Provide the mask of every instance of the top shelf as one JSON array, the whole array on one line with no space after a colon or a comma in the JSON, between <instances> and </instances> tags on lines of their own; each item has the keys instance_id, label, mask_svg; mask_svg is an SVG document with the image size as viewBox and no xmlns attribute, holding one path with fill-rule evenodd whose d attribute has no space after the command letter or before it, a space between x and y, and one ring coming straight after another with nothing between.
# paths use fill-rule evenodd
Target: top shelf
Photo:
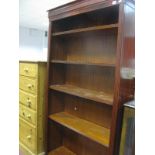
<instances>
[{"instance_id":1,"label":"top shelf","mask_svg":"<svg viewBox=\"0 0 155 155\"><path fill-rule=\"evenodd\" d=\"M90 27L84 28L80 28L66 31L58 32L53 33L52 35L54 36L58 36L67 34L71 34L83 32L93 31L100 30L108 29L117 28L118 26L118 24L112 24L108 25L103 25Z\"/></svg>"}]
</instances>

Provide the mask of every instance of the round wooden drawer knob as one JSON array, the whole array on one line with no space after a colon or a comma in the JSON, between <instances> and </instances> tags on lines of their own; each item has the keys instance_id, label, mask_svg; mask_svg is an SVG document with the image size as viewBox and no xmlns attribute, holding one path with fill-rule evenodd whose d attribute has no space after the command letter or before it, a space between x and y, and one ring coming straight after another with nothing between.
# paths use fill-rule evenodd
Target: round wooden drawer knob
<instances>
[{"instance_id":1,"label":"round wooden drawer knob","mask_svg":"<svg viewBox=\"0 0 155 155\"><path fill-rule=\"evenodd\" d=\"M24 71L27 72L28 72L28 68L24 68Z\"/></svg>"},{"instance_id":2,"label":"round wooden drawer knob","mask_svg":"<svg viewBox=\"0 0 155 155\"><path fill-rule=\"evenodd\" d=\"M29 134L26 138L29 140L31 140L31 136Z\"/></svg>"},{"instance_id":3,"label":"round wooden drawer knob","mask_svg":"<svg viewBox=\"0 0 155 155\"><path fill-rule=\"evenodd\" d=\"M31 119L31 115L29 115L31 114L27 115L27 118Z\"/></svg>"},{"instance_id":4,"label":"round wooden drawer knob","mask_svg":"<svg viewBox=\"0 0 155 155\"><path fill-rule=\"evenodd\" d=\"M31 107L31 101L28 97L27 102L27 106L30 107Z\"/></svg>"},{"instance_id":5,"label":"round wooden drawer knob","mask_svg":"<svg viewBox=\"0 0 155 155\"><path fill-rule=\"evenodd\" d=\"M32 84L28 84L27 86L30 90L33 86Z\"/></svg>"}]
</instances>

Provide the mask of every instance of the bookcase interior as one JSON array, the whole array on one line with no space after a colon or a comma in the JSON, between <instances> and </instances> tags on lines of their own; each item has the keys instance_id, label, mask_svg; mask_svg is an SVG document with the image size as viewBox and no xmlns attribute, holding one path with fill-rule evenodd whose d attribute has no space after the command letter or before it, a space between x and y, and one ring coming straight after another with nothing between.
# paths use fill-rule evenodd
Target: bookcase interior
<instances>
[{"instance_id":1,"label":"bookcase interior","mask_svg":"<svg viewBox=\"0 0 155 155\"><path fill-rule=\"evenodd\" d=\"M100 155L107 154L107 148L102 145L99 144L89 140L89 139L75 132L64 127L63 128L58 124L54 122L50 122L49 127L50 132L48 141L49 147L48 145L49 153L47 154L52 155L75 155L80 154L82 155L84 151L84 155ZM54 137L54 141L52 140Z\"/></svg>"},{"instance_id":2,"label":"bookcase interior","mask_svg":"<svg viewBox=\"0 0 155 155\"><path fill-rule=\"evenodd\" d=\"M118 22L118 18L119 6L117 5L113 5L115 6L107 7L109 8L100 9L93 11L85 13L79 15L73 16L59 20L54 21L53 24L53 33L58 32L65 31L73 29L88 27L103 25L113 24Z\"/></svg>"},{"instance_id":3,"label":"bookcase interior","mask_svg":"<svg viewBox=\"0 0 155 155\"><path fill-rule=\"evenodd\" d=\"M69 114L73 115L80 118L91 122L104 127L110 129L112 107L108 105L102 104L99 102L88 100L75 96L69 95L64 93L60 93L56 91L52 91L50 95L50 102L54 104L50 104L49 109L49 115L50 115L61 112L65 112Z\"/></svg>"},{"instance_id":4,"label":"bookcase interior","mask_svg":"<svg viewBox=\"0 0 155 155\"><path fill-rule=\"evenodd\" d=\"M117 35L117 28L111 28L113 29L85 32L72 34L54 37L53 38L52 43L53 41L51 60L62 60L68 62L72 61L75 62L82 62L86 64L88 63L97 64L103 64L107 65L110 64L114 66L115 65L116 55Z\"/></svg>"},{"instance_id":5,"label":"bookcase interior","mask_svg":"<svg viewBox=\"0 0 155 155\"><path fill-rule=\"evenodd\" d=\"M52 70L51 85L70 85L90 90L98 91L102 91L112 96L113 96L114 78L115 69L113 68L110 69L105 67L88 66L86 65L83 66L79 65L68 65L56 64L52 66L53 70Z\"/></svg>"}]
</instances>

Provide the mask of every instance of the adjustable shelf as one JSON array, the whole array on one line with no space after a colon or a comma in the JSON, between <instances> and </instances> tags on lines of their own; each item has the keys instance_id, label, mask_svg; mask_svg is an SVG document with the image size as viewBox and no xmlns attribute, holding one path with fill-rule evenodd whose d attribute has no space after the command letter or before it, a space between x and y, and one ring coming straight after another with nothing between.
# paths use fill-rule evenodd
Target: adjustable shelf
<instances>
[{"instance_id":1,"label":"adjustable shelf","mask_svg":"<svg viewBox=\"0 0 155 155\"><path fill-rule=\"evenodd\" d=\"M91 62L87 62L83 61L84 62L80 61L76 61L62 60L53 60L50 62L57 64L63 64L78 65L86 65L95 66L99 66L103 67L101 66L106 67L115 67L115 63L111 62L106 61L108 62L99 63L93 62L95 63Z\"/></svg>"},{"instance_id":2,"label":"adjustable shelf","mask_svg":"<svg viewBox=\"0 0 155 155\"><path fill-rule=\"evenodd\" d=\"M92 90L81 88L80 88L76 86L65 84L63 85L52 85L51 84L50 89L65 93L72 95L73 95L87 99L92 100L94 101L103 103L108 105L112 105L113 103L113 95L104 93L103 91L98 91Z\"/></svg>"},{"instance_id":3,"label":"adjustable shelf","mask_svg":"<svg viewBox=\"0 0 155 155\"><path fill-rule=\"evenodd\" d=\"M90 122L79 118L69 114L65 112L60 112L62 113L58 113L50 115L49 118L54 121L80 134L98 143L107 147L109 146L109 136L110 134L109 129L103 127Z\"/></svg>"},{"instance_id":4,"label":"adjustable shelf","mask_svg":"<svg viewBox=\"0 0 155 155\"><path fill-rule=\"evenodd\" d=\"M108 25L103 25L90 27L84 28L80 28L66 31L60 32L56 32L51 35L56 36L57 36L69 34L73 34L77 33L86 32L99 30L103 30L117 28L118 26L118 24L112 24Z\"/></svg>"},{"instance_id":5,"label":"adjustable shelf","mask_svg":"<svg viewBox=\"0 0 155 155\"><path fill-rule=\"evenodd\" d=\"M48 155L77 155L65 147L64 146L60 146L62 147L59 147L54 150L49 152Z\"/></svg>"}]
</instances>

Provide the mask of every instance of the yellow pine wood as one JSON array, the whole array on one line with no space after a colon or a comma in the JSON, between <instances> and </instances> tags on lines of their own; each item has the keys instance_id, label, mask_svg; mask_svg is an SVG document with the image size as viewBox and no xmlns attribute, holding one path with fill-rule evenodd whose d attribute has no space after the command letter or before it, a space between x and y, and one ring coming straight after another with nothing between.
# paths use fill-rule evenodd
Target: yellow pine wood
<instances>
[{"instance_id":1,"label":"yellow pine wood","mask_svg":"<svg viewBox=\"0 0 155 155\"><path fill-rule=\"evenodd\" d=\"M20 142L21 142L27 147L34 153L37 153L37 149L36 148L37 144L37 140L36 129L30 125L25 121L21 119L19 121L19 138Z\"/></svg>"},{"instance_id":2,"label":"yellow pine wood","mask_svg":"<svg viewBox=\"0 0 155 155\"><path fill-rule=\"evenodd\" d=\"M36 111L32 110L29 108L25 107L25 106L20 104L19 108L20 114L21 117L30 123L34 124L32 125L37 125L37 118Z\"/></svg>"},{"instance_id":3,"label":"yellow pine wood","mask_svg":"<svg viewBox=\"0 0 155 155\"><path fill-rule=\"evenodd\" d=\"M21 155L34 155L36 154L32 153L30 149L25 146L25 145L20 142L19 141L19 146Z\"/></svg>"},{"instance_id":4,"label":"yellow pine wood","mask_svg":"<svg viewBox=\"0 0 155 155\"><path fill-rule=\"evenodd\" d=\"M47 75L46 68L46 63L38 63L39 70L38 71L38 82L39 80L38 85L38 106L37 110L38 116L37 122L38 120L38 127L37 129L38 133L38 137L37 146L38 152L42 152L45 151L45 138L44 140L45 134L45 118L46 120L45 115L46 117L45 112L45 93L46 77L46 73Z\"/></svg>"},{"instance_id":5,"label":"yellow pine wood","mask_svg":"<svg viewBox=\"0 0 155 155\"><path fill-rule=\"evenodd\" d=\"M37 77L38 75L38 65L35 63L26 63L22 62L24 63L20 63L19 70L20 75L22 75L30 77Z\"/></svg>"},{"instance_id":6,"label":"yellow pine wood","mask_svg":"<svg viewBox=\"0 0 155 155\"><path fill-rule=\"evenodd\" d=\"M37 94L37 79L34 79L23 76L20 76L19 83L20 90L21 89L25 91L33 94Z\"/></svg>"},{"instance_id":7,"label":"yellow pine wood","mask_svg":"<svg viewBox=\"0 0 155 155\"><path fill-rule=\"evenodd\" d=\"M36 110L37 108L37 96L30 93L24 92L26 91L19 90L19 99L20 103L31 109Z\"/></svg>"},{"instance_id":8,"label":"yellow pine wood","mask_svg":"<svg viewBox=\"0 0 155 155\"><path fill-rule=\"evenodd\" d=\"M44 136L45 136L44 131L44 127L45 117L44 113L45 103L45 93L46 73L46 62L32 62L20 61L20 70L19 83L20 91L19 89L19 94L20 108L20 119L20 129L20 143L23 146L19 149L22 149L27 153L29 152L29 154L24 154L25 155L37 155L41 153L45 152L45 148L44 143L45 145ZM34 136L33 135L32 141L28 143L25 137L27 132L29 135L29 133L31 129ZM23 110L26 114L26 116L30 114L32 115L32 120L30 120L26 117L22 117ZM22 70L21 69L23 68L29 68L29 74L27 74ZM30 84L34 86L31 89L27 87ZM31 102L31 107L27 102L29 99ZM25 129L24 127L25 124Z\"/></svg>"},{"instance_id":9,"label":"yellow pine wood","mask_svg":"<svg viewBox=\"0 0 155 155\"><path fill-rule=\"evenodd\" d=\"M70 129L90 139L107 147L109 146L109 144L110 130L101 126L95 124L91 122L79 118L69 114L65 112L61 112L59 113L53 114L49 116L50 119Z\"/></svg>"}]
</instances>

